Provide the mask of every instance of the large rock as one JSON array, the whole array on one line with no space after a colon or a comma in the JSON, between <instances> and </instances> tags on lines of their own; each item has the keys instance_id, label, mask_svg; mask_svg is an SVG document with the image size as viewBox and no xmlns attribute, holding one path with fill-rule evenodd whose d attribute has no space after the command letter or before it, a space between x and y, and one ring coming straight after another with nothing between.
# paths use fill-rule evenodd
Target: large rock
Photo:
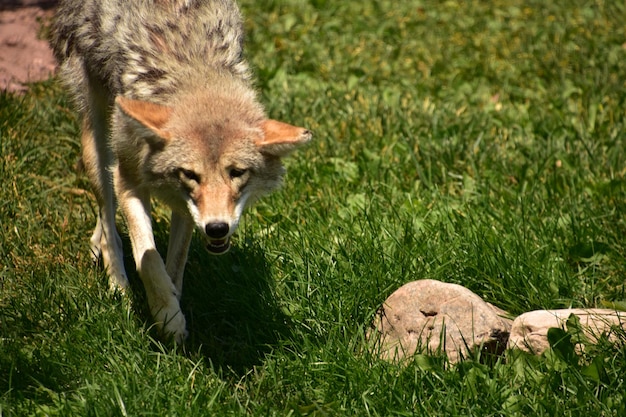
<instances>
[{"instance_id":1,"label":"large rock","mask_svg":"<svg viewBox=\"0 0 626 417\"><path fill-rule=\"evenodd\" d=\"M499 354L506 346L511 325L511 321L503 317L506 313L486 302L469 290L459 285L430 280L421 280L409 283L401 287L386 300L375 318L372 329L369 333L369 339L375 342L383 359L397 361L421 351L429 353L445 352L451 363L457 362L460 358L477 349L482 349Z\"/></svg>"},{"instance_id":2,"label":"large rock","mask_svg":"<svg viewBox=\"0 0 626 417\"><path fill-rule=\"evenodd\" d=\"M508 345L509 348L517 348L535 354L540 354L550 347L547 337L548 330L555 327L567 329L566 323L571 314L576 315L579 319L581 327L589 341L594 343L601 334L609 334L609 339L615 338L615 334L611 331L614 326L620 326L626 330L626 313L607 309L563 309L561 310L541 310L528 312L517 317L513 323Z\"/></svg>"}]
</instances>

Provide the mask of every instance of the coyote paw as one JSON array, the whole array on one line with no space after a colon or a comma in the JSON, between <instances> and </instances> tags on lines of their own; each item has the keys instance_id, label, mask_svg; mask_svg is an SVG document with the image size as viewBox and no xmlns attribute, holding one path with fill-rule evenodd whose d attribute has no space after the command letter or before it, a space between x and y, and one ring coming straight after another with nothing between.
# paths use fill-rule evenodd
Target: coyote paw
<instances>
[{"instance_id":1,"label":"coyote paw","mask_svg":"<svg viewBox=\"0 0 626 417\"><path fill-rule=\"evenodd\" d=\"M172 303L168 306L164 306L157 310L153 315L156 324L161 334L161 337L165 340L172 340L177 344L182 344L188 335L186 328L186 320L177 302L176 303Z\"/></svg>"},{"instance_id":2,"label":"coyote paw","mask_svg":"<svg viewBox=\"0 0 626 417\"><path fill-rule=\"evenodd\" d=\"M94 232L90 240L90 250L92 261L97 264L102 254L102 248L101 241L102 235L101 228L98 226Z\"/></svg>"},{"instance_id":3,"label":"coyote paw","mask_svg":"<svg viewBox=\"0 0 626 417\"><path fill-rule=\"evenodd\" d=\"M125 274L109 274L109 290L114 293L119 292L125 294L130 285L128 280Z\"/></svg>"},{"instance_id":4,"label":"coyote paw","mask_svg":"<svg viewBox=\"0 0 626 417\"><path fill-rule=\"evenodd\" d=\"M118 292L125 293L130 286L123 264L118 261L116 262L109 262L107 269L109 288L112 292Z\"/></svg>"}]
</instances>

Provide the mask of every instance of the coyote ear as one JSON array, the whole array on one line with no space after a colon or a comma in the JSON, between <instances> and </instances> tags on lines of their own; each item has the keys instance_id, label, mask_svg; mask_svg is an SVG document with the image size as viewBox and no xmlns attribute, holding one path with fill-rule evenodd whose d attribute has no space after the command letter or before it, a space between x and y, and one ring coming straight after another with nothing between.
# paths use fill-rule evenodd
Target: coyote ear
<instances>
[{"instance_id":1,"label":"coyote ear","mask_svg":"<svg viewBox=\"0 0 626 417\"><path fill-rule=\"evenodd\" d=\"M298 147L310 141L312 137L312 133L307 129L290 125L276 120L269 119L264 121L261 127L265 137L255 142L262 152L274 156L282 157L287 155Z\"/></svg>"},{"instance_id":2,"label":"coyote ear","mask_svg":"<svg viewBox=\"0 0 626 417\"><path fill-rule=\"evenodd\" d=\"M150 144L163 144L171 137L170 133L163 129L170 118L172 111L170 107L145 101L136 100L118 96L115 101L117 105L122 111L127 116L136 122L142 127L149 130L143 134Z\"/></svg>"}]
</instances>

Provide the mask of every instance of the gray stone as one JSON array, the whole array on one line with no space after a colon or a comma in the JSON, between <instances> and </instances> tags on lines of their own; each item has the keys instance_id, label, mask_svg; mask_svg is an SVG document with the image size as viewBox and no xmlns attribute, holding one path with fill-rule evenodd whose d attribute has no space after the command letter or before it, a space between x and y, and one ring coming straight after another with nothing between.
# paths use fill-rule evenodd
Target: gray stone
<instances>
[{"instance_id":1,"label":"gray stone","mask_svg":"<svg viewBox=\"0 0 626 417\"><path fill-rule=\"evenodd\" d=\"M418 352L434 353L445 352L450 362L455 363L470 352L481 349L495 353L503 351L506 346L511 325L511 321L505 318L506 313L486 302L469 290L459 285L430 280L419 280L404 285L387 298L374 320L373 327L368 334L369 339L374 342L382 358L391 361L399 361Z\"/></svg>"},{"instance_id":2,"label":"gray stone","mask_svg":"<svg viewBox=\"0 0 626 417\"><path fill-rule=\"evenodd\" d=\"M615 325L626 330L626 313L608 309L564 309L560 310L538 310L525 313L517 317L513 323L507 348L515 348L536 354L541 354L550 347L547 337L548 330L555 327L567 329L566 323L571 314L576 315L579 319L582 330L589 341L595 343L600 335L605 334L611 339L615 340L616 336L612 329Z\"/></svg>"}]
</instances>

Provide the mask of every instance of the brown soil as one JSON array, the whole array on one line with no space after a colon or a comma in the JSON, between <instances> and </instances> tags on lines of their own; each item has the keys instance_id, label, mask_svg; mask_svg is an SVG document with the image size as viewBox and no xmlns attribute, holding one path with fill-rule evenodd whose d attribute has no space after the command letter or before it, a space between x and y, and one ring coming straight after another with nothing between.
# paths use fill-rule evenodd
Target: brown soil
<instances>
[{"instance_id":1,"label":"brown soil","mask_svg":"<svg viewBox=\"0 0 626 417\"><path fill-rule=\"evenodd\" d=\"M56 64L51 50L46 40L42 39L42 28L51 18L56 1L50 0L0 0L0 90L6 90L16 92L21 92L27 89L26 83L47 79L55 70Z\"/></svg>"}]
</instances>

